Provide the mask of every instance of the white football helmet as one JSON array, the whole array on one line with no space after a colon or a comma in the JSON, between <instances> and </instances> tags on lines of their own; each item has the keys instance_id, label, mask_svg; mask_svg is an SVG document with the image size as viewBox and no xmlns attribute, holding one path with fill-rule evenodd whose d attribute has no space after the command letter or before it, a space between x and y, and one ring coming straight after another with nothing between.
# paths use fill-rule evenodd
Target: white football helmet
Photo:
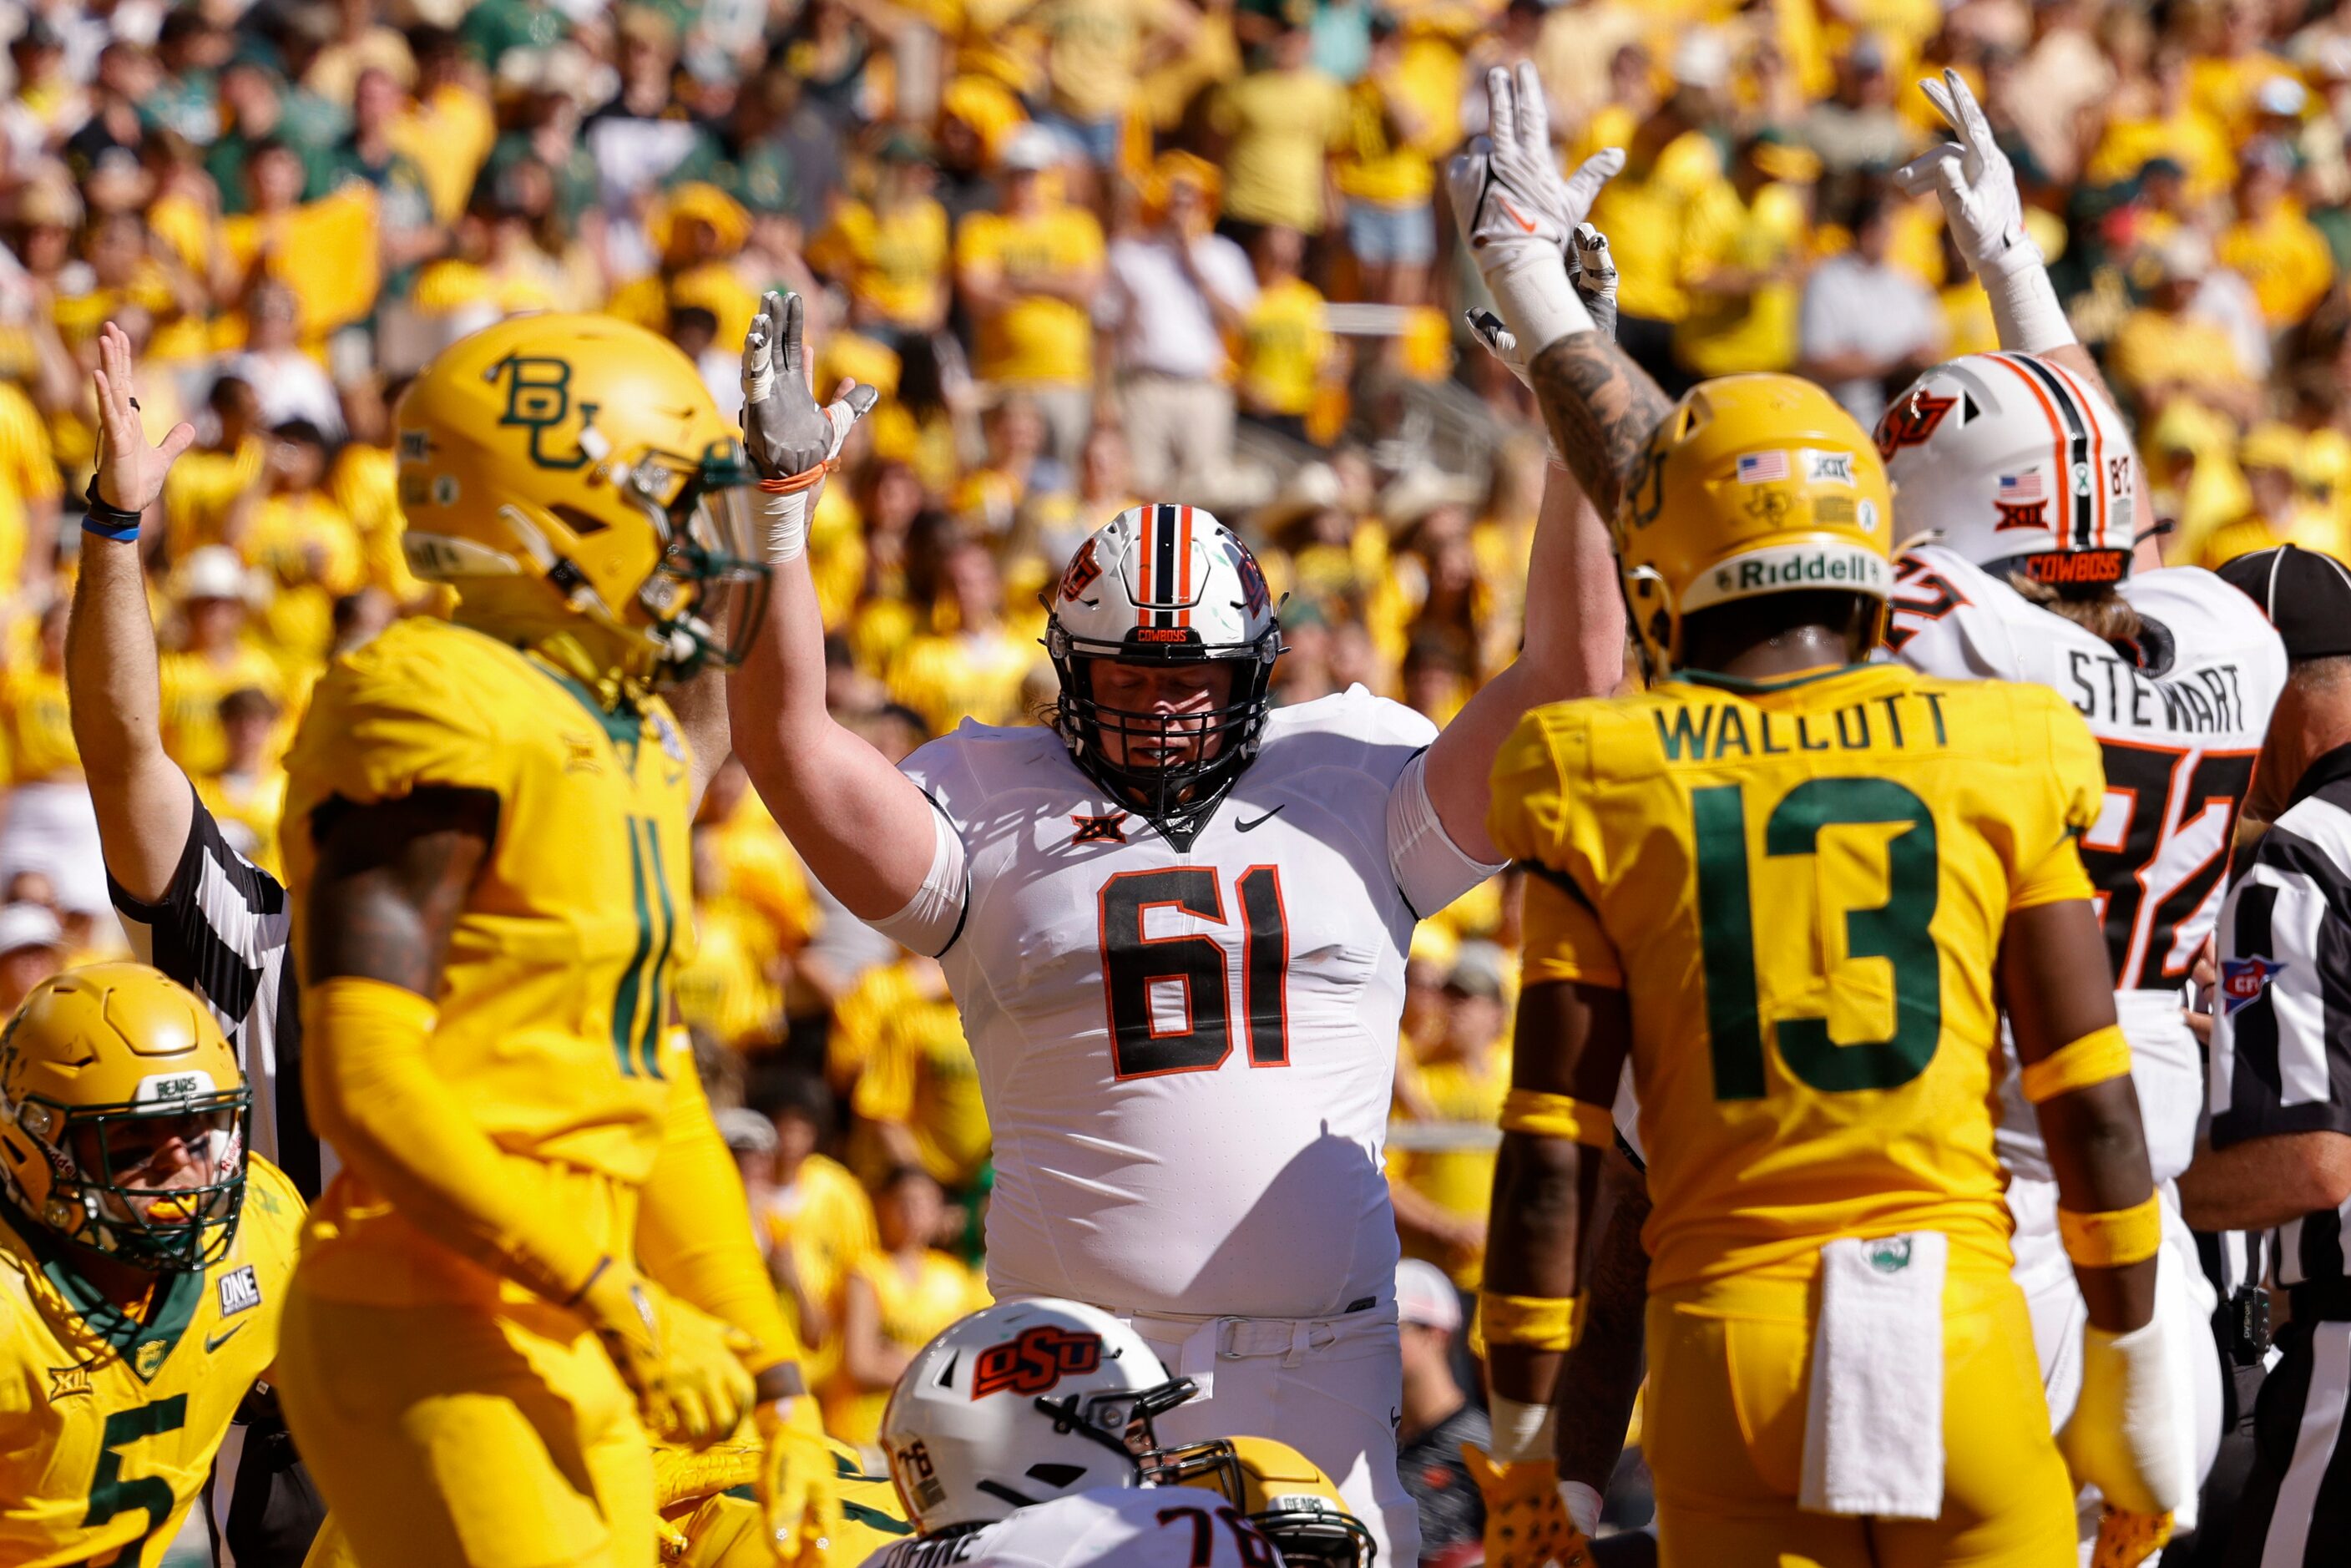
<instances>
[{"instance_id":1,"label":"white football helmet","mask_svg":"<svg viewBox=\"0 0 2351 1568\"><path fill-rule=\"evenodd\" d=\"M2137 455L2121 415L2074 375L2042 358L2017 352L1968 355L1928 371L1895 401L1878 423L1875 438L1894 486L1897 541L1919 541L1924 535L1996 575L2013 571L2060 589L2096 591L2121 580L2128 571L2136 537Z\"/></svg>"},{"instance_id":2,"label":"white football helmet","mask_svg":"<svg viewBox=\"0 0 2351 1568\"><path fill-rule=\"evenodd\" d=\"M1241 540L1204 507L1158 503L1129 508L1088 538L1074 553L1051 596L1046 643L1061 684L1056 727L1078 764L1115 798L1132 801L1181 850L1255 754L1270 703L1270 678L1282 646L1276 608L1259 565ZM1230 700L1209 713L1176 716L1107 707L1094 697L1092 666L1102 659L1167 664L1226 662L1235 669ZM1197 739L1193 760L1145 767L1113 765L1099 742L1106 729L1161 756L1172 733Z\"/></svg>"},{"instance_id":3,"label":"white football helmet","mask_svg":"<svg viewBox=\"0 0 2351 1568\"><path fill-rule=\"evenodd\" d=\"M1144 1485L1146 1461L1157 1447L1151 1422L1196 1392L1190 1379L1172 1379L1142 1338L1108 1313L1080 1302L1043 1299L993 1305L961 1319L918 1352L894 1386L879 1431L894 1483L910 1519L923 1535L990 1522L1020 1509L1090 1490Z\"/></svg>"}]
</instances>

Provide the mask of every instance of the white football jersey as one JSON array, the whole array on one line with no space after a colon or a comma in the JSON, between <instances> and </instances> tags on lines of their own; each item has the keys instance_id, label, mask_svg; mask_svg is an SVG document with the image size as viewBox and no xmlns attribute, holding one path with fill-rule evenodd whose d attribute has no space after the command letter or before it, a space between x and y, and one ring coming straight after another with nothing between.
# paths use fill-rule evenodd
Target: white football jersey
<instances>
[{"instance_id":1,"label":"white football jersey","mask_svg":"<svg viewBox=\"0 0 2351 1568\"><path fill-rule=\"evenodd\" d=\"M2180 991L2218 912L2233 828L2287 667L2282 642L2254 602L2211 573L2189 567L2133 573L2117 590L2146 622L2141 659L2137 661L1945 549L1929 545L1905 552L1897 570L1888 648L1921 672L1950 677L2002 679L2047 685L2074 703L2101 744L2107 783L2103 813L2080 847L2097 895L2117 988L2117 1009L2133 1052L2152 1160L2159 1181L2187 1166L2201 1091L2200 1054L2180 1015ZM2011 1169L2045 1178L2049 1173L2034 1124L2011 1074L2000 1146Z\"/></svg>"},{"instance_id":2,"label":"white football jersey","mask_svg":"<svg viewBox=\"0 0 2351 1568\"><path fill-rule=\"evenodd\" d=\"M1408 765L1437 736L1426 717L1358 688L1271 714L1258 755L1186 851L1178 850L1078 768L1053 731L966 725L913 754L904 766L964 840L970 882L963 925L941 957L977 1064L997 1153L986 1246L993 1292L1067 1297L1127 1312L1297 1318L1334 1315L1389 1301L1398 1249L1382 1158L1412 927L1489 873L1450 848L1439 860L1395 843L1389 806Z\"/></svg>"},{"instance_id":3,"label":"white football jersey","mask_svg":"<svg viewBox=\"0 0 2351 1568\"><path fill-rule=\"evenodd\" d=\"M1216 1493L1186 1487L1095 1490L1016 1511L1004 1519L961 1534L896 1541L865 1559L865 1568L1282 1568L1279 1552L1259 1528Z\"/></svg>"}]
</instances>

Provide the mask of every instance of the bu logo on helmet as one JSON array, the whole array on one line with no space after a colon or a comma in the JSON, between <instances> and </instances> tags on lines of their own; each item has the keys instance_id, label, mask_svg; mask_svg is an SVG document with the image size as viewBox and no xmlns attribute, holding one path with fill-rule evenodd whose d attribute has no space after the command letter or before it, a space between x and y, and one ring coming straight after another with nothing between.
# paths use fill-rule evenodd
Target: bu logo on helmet
<instances>
[{"instance_id":1,"label":"bu logo on helmet","mask_svg":"<svg viewBox=\"0 0 2351 1568\"><path fill-rule=\"evenodd\" d=\"M1882 458L1891 459L1895 452L1904 447L1924 444L1958 401L1956 396L1936 394L1922 391L1889 408L1877 427L1876 444Z\"/></svg>"},{"instance_id":2,"label":"bu logo on helmet","mask_svg":"<svg viewBox=\"0 0 2351 1568\"><path fill-rule=\"evenodd\" d=\"M986 1348L975 1360L972 1399L977 1400L999 1390L1035 1396L1050 1391L1065 1376L1090 1374L1101 1365L1103 1345L1098 1334L1073 1333L1051 1324L1038 1324L1022 1331L1014 1340Z\"/></svg>"},{"instance_id":3,"label":"bu logo on helmet","mask_svg":"<svg viewBox=\"0 0 2351 1568\"><path fill-rule=\"evenodd\" d=\"M496 363L488 371L488 379L507 378L507 407L499 421L500 425L526 427L529 432L528 455L539 467L562 471L577 470L591 460L584 443L575 443L574 451L567 456L549 454L541 447L545 434L567 423L573 410L569 390L573 367L567 361L548 357L512 355ZM594 417L596 404L583 403L578 407L583 433Z\"/></svg>"}]
</instances>

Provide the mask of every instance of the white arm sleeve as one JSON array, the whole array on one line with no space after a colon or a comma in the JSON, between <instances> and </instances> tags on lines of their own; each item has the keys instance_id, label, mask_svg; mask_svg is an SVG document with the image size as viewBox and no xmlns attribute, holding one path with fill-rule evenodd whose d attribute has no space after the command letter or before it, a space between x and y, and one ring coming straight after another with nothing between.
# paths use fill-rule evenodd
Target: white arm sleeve
<instances>
[{"instance_id":1,"label":"white arm sleeve","mask_svg":"<svg viewBox=\"0 0 2351 1568\"><path fill-rule=\"evenodd\" d=\"M1423 918L1435 914L1474 887L1504 869L1506 863L1485 864L1466 855L1445 831L1426 788L1425 748L1411 758L1393 787L1387 801L1386 824L1391 867L1398 885L1415 915Z\"/></svg>"},{"instance_id":2,"label":"white arm sleeve","mask_svg":"<svg viewBox=\"0 0 2351 1568\"><path fill-rule=\"evenodd\" d=\"M935 838L934 856L922 885L905 905L891 915L868 923L877 931L915 953L933 957L940 956L950 947L962 930L969 898L968 871L965 847L959 832L932 800Z\"/></svg>"}]
</instances>

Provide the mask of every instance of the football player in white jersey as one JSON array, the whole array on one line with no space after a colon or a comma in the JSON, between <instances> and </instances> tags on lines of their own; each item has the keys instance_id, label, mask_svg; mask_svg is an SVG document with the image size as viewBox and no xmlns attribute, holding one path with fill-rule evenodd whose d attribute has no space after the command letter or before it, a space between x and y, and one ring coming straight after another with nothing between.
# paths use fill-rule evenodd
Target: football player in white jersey
<instances>
[{"instance_id":1,"label":"football player in white jersey","mask_svg":"<svg viewBox=\"0 0 2351 1568\"><path fill-rule=\"evenodd\" d=\"M1167 1422L1176 1441L1245 1430L1291 1444L1332 1478L1391 1562L1416 1557L1417 1517L1395 1468L1401 1375L1393 1284L1398 1246L1381 1162L1410 935L1416 924L1499 869L1484 821L1493 755L1521 713L1544 702L1611 690L1622 674L1623 625L1604 528L1560 469L1534 538L1523 652L1445 727L1363 689L1275 709L1269 690L1281 642L1276 605L1247 546L1207 510L1177 503L1136 507L1106 522L1077 549L1050 596L1048 645L1061 689L1050 725L1014 728L966 724L895 767L826 713L820 614L802 551L808 500L858 412L853 392L820 410L806 389L797 302L770 297L746 348L746 442L767 481L772 601L753 655L728 683L735 749L809 867L857 916L944 966L977 1064L996 1151L986 1250L997 1297L1065 1296L1112 1310L1200 1392ZM1566 184L1580 210L1542 228L1541 264L1568 298L1567 237L1614 162L1601 159Z\"/></svg>"},{"instance_id":2,"label":"football player in white jersey","mask_svg":"<svg viewBox=\"0 0 2351 1568\"><path fill-rule=\"evenodd\" d=\"M1115 1317L1081 1303L1040 1299L997 1305L961 1319L916 1354L897 1382L878 1436L917 1537L891 1543L867 1560L870 1568L1281 1568L1274 1545L1237 1506L1151 1484L1157 1459L1156 1423L1193 1396L1191 1381L1170 1377L1148 1346Z\"/></svg>"},{"instance_id":3,"label":"football player in white jersey","mask_svg":"<svg viewBox=\"0 0 2351 1568\"><path fill-rule=\"evenodd\" d=\"M2174 1408L2196 1418L2182 1433L2201 1478L2219 1441L2221 1373L2208 1322L2215 1301L2179 1211L2174 1179L2189 1162L2205 1092L2200 1051L2181 1013L2182 989L2220 904L2231 835L2287 665L2279 638L2253 601L2210 571L2162 567L2140 518L2141 473L2130 435L2058 308L2038 250L2022 235L2013 175L1964 82L1954 73L1926 88L1960 140L1930 152L1904 172L1908 185L1938 189L1955 235L1993 299L2003 352L1967 356L1927 371L1890 406L1876 434L1896 492L1897 580L1886 646L1924 673L2043 684L2073 702L2102 745L2106 776L2105 810L2080 847L2097 891L2165 1224L2158 1308L2173 1316ZM2053 1421L2064 1422L2079 1396L2085 1308L2057 1233L2055 1185L2033 1119L2012 1074L2006 1083L1998 1149L2011 1172L2017 1280L2027 1292Z\"/></svg>"}]
</instances>

